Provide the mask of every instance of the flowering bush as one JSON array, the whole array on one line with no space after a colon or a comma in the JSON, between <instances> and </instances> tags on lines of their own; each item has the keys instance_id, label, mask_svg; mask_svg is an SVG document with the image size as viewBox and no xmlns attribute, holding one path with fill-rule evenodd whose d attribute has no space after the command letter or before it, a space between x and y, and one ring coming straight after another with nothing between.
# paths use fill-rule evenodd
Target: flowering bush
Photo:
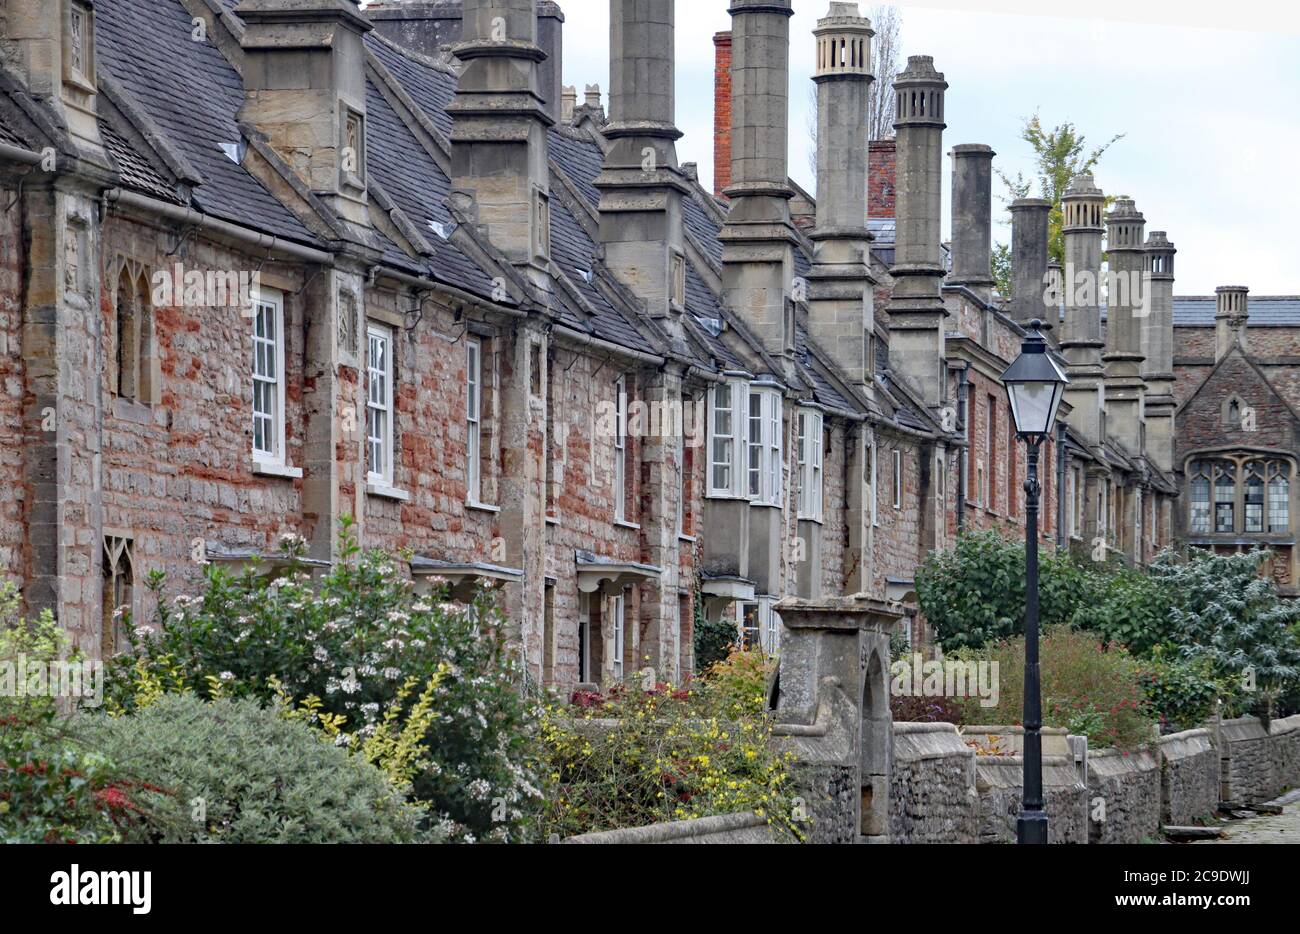
<instances>
[{"instance_id":1,"label":"flowering bush","mask_svg":"<svg viewBox=\"0 0 1300 934\"><path fill-rule=\"evenodd\" d=\"M132 629L132 651L113 660L106 686L110 709L128 714L168 691L191 690L201 697L253 698L283 705L384 770L424 803L449 839L515 841L526 838L542 794L538 776L535 713L518 689L515 663L505 654L501 621L490 594L482 593L468 606L446 602L446 592L418 597L387 554L359 551L344 520L340 559L326 576L313 580L299 562L305 546L291 537L282 544L288 573L272 581L247 572L235 577L209 565L203 595L160 600L155 625ZM162 581L155 576L149 586L161 592Z\"/></svg>"},{"instance_id":2,"label":"flowering bush","mask_svg":"<svg viewBox=\"0 0 1300 934\"><path fill-rule=\"evenodd\" d=\"M1235 693L1231 681L1216 677L1208 658L1187 659L1158 647L1150 658L1141 660L1138 665L1138 677L1149 706L1158 717L1162 731L1171 732L1198 727L1214 714L1217 699L1226 699L1231 707L1231 699Z\"/></svg>"},{"instance_id":3,"label":"flowering bush","mask_svg":"<svg viewBox=\"0 0 1300 934\"><path fill-rule=\"evenodd\" d=\"M772 751L770 721L763 711L763 691L751 696L735 693L735 683L718 689L706 679L685 691L661 684L649 692L620 687L597 699L587 698L586 706L552 706L545 711L542 730L554 787L543 818L546 833L561 836L746 811L763 816L780 836L801 837L789 773L790 757ZM732 658L732 668L748 670L752 681L753 660Z\"/></svg>"},{"instance_id":4,"label":"flowering bush","mask_svg":"<svg viewBox=\"0 0 1300 934\"><path fill-rule=\"evenodd\" d=\"M1060 625L1045 630L1040 643L1040 661L1043 721L1046 726L1067 728L1072 732L1088 736L1091 745L1131 750L1153 740L1153 717L1141 687L1139 663L1121 645L1103 645L1089 635ZM981 697L958 699L967 723L1022 724L1025 639L1021 637L992 644L981 650L964 650L957 655L964 659L986 658L998 667L998 704L992 708L981 707Z\"/></svg>"}]
</instances>

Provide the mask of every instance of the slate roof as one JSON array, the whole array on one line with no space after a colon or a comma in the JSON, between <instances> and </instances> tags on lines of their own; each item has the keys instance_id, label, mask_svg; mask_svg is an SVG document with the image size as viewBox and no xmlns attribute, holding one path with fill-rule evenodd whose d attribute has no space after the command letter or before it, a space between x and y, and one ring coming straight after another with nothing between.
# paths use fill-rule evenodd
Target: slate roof
<instances>
[{"instance_id":1,"label":"slate roof","mask_svg":"<svg viewBox=\"0 0 1300 934\"><path fill-rule=\"evenodd\" d=\"M24 148L28 148L28 144L13 131L7 125L2 114L0 114L0 141L13 146Z\"/></svg>"},{"instance_id":2,"label":"slate roof","mask_svg":"<svg viewBox=\"0 0 1300 934\"><path fill-rule=\"evenodd\" d=\"M1300 296L1252 296L1248 298L1249 327L1300 327ZM1175 327L1213 327L1216 307L1216 296L1174 296L1173 316Z\"/></svg>"},{"instance_id":3,"label":"slate roof","mask_svg":"<svg viewBox=\"0 0 1300 934\"><path fill-rule=\"evenodd\" d=\"M191 41L192 18L180 0L101 0L96 4L99 64L203 177L192 195L196 209L248 227L307 244L324 246L258 179L224 153L221 144L241 144L236 117L245 97L240 76L215 43ZM587 130L555 126L548 133L552 163L586 205L574 206L557 196L551 199L551 260L560 277L552 290L564 324L624 347L653 354L665 352L656 337L657 325L642 319L601 261L589 218L574 215L598 207L599 193L593 183L602 168L603 150ZM367 74L368 169L376 186L433 250L433 257L412 256L377 230L386 264L425 275L480 295L492 295L494 271L431 228L431 222L448 232L455 224L446 202L452 186L436 152L431 155L406 117L388 101L389 90ZM405 51L373 32L365 37L366 48L433 128L435 144L446 153L452 122L446 110L455 95L456 75L451 68ZM687 336L704 366L743 370L743 328L722 333L728 315L708 283L714 276L688 261L686 275ZM134 146L124 129L104 121L105 145L118 165L124 186L175 202L175 190L166 173ZM687 231L712 264L721 264L720 224L709 193L695 183L682 205ZM796 336L796 360L815 401L845 411L861 408L839 389L800 328ZM888 400L898 422L923 431L934 427L911 408L904 392ZM806 275L811 266L806 244L802 242L795 251L795 275ZM879 246L892 245L892 221L873 222ZM219 0L223 9L232 11L236 0ZM0 139L13 134L0 126Z\"/></svg>"},{"instance_id":4,"label":"slate roof","mask_svg":"<svg viewBox=\"0 0 1300 934\"><path fill-rule=\"evenodd\" d=\"M124 187L173 203L181 203L174 186L106 120L100 118L99 129L104 146L116 164Z\"/></svg>"},{"instance_id":5,"label":"slate roof","mask_svg":"<svg viewBox=\"0 0 1300 934\"><path fill-rule=\"evenodd\" d=\"M220 144L238 143L241 137L234 118L244 99L241 77L213 43L192 41L192 17L177 0L101 0L95 5L98 66L112 74L204 178L192 197L201 211L238 224L307 244L320 245L316 237L250 173L227 156Z\"/></svg>"}]
</instances>

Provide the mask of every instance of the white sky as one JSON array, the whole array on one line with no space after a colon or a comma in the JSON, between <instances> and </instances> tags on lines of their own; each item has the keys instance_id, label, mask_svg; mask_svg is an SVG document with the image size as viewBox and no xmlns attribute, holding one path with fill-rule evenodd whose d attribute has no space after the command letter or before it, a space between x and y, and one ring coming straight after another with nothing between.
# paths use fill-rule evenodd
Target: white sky
<instances>
[{"instance_id":1,"label":"white sky","mask_svg":"<svg viewBox=\"0 0 1300 934\"><path fill-rule=\"evenodd\" d=\"M1300 209L1300 188L1293 165L1300 145L1300 5L1289 0L1235 0L1230 7L1201 0L1091 0L1085 7L1092 19L1074 19L989 11L1042 8L1041 0L903 0L901 6L903 54L931 54L948 81L945 144L988 143L999 153L994 164L1010 174L1031 170L1029 146L1018 139L1022 118L1037 111L1048 127L1069 119L1093 144L1121 132L1128 134L1103 157L1096 180L1107 193L1131 195L1147 218L1147 229L1165 229L1178 248L1176 293L1209 295L1217 284L1244 282L1256 294L1300 294L1300 274L1291 237ZM677 124L686 135L677 145L680 160L697 162L706 186L712 179L713 33L731 28L726 0L677 0ZM795 0L791 24L790 175L811 190L807 133L815 20L826 13L829 0ZM558 0L565 13L564 83L577 86L580 103L585 84L597 83L608 92L608 0ZM994 240L1009 240L1005 209L995 202ZM944 237L948 236L949 182L944 181ZM1231 10L1231 28L1222 28L1225 10Z\"/></svg>"}]
</instances>

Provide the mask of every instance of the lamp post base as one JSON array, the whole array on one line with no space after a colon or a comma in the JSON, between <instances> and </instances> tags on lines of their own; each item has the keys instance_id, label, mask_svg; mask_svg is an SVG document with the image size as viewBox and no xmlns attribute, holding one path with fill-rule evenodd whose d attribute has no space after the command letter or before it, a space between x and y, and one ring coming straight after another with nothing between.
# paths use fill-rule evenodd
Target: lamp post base
<instances>
[{"instance_id":1,"label":"lamp post base","mask_svg":"<svg viewBox=\"0 0 1300 934\"><path fill-rule=\"evenodd\" d=\"M1023 811L1018 815L1017 824L1017 844L1048 844L1048 819L1046 813L1042 811Z\"/></svg>"}]
</instances>

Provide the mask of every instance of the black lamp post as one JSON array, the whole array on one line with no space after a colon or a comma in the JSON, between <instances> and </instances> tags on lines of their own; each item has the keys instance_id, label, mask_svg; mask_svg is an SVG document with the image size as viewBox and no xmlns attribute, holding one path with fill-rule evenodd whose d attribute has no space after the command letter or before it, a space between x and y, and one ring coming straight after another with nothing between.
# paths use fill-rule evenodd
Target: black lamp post
<instances>
[{"instance_id":1,"label":"black lamp post","mask_svg":"<svg viewBox=\"0 0 1300 934\"><path fill-rule=\"evenodd\" d=\"M1038 459L1040 446L1053 429L1067 377L1050 354L1041 331L1044 323L1034 319L1022 343L1021 353L1002 375L1019 438L1027 444L1026 511L1026 609L1025 622L1026 656L1024 682L1024 732L1022 809L1017 822L1018 844L1047 844L1048 819L1043 807L1041 736L1041 706L1039 660L1038 553L1038 518L1039 504Z\"/></svg>"}]
</instances>

